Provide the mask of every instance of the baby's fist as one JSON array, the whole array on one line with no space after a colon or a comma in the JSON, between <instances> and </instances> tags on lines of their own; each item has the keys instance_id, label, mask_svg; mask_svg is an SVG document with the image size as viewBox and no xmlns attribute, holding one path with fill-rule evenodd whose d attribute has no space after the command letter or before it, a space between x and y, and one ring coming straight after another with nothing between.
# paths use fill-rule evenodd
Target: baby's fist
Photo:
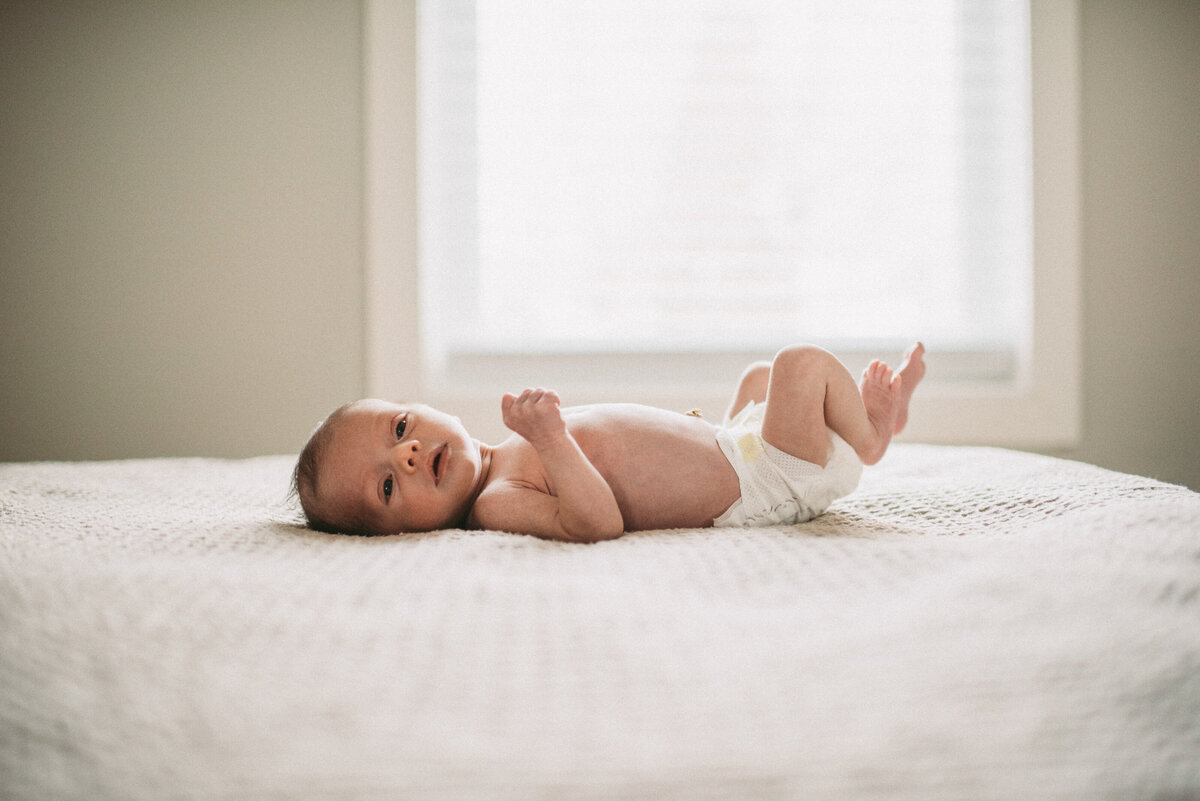
<instances>
[{"instance_id":1,"label":"baby's fist","mask_svg":"<svg viewBox=\"0 0 1200 801\"><path fill-rule=\"evenodd\" d=\"M538 388L524 390L520 395L506 394L502 400L502 412L504 424L511 430L523 437L537 448L548 444L565 433L566 428L560 412L560 401L556 392Z\"/></svg>"}]
</instances>

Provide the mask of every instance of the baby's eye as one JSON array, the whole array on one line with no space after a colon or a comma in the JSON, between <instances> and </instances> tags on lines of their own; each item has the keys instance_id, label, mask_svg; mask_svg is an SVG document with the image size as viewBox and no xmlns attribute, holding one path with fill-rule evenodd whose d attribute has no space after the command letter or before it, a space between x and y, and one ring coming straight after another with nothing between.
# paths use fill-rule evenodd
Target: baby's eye
<instances>
[{"instance_id":1,"label":"baby's eye","mask_svg":"<svg viewBox=\"0 0 1200 801\"><path fill-rule=\"evenodd\" d=\"M406 430L407 424L407 416L401 418L397 424L395 432L397 439L402 439Z\"/></svg>"},{"instance_id":2,"label":"baby's eye","mask_svg":"<svg viewBox=\"0 0 1200 801\"><path fill-rule=\"evenodd\" d=\"M390 498L392 494L393 490L393 479L389 476L385 481L383 486L383 490L385 498Z\"/></svg>"}]
</instances>

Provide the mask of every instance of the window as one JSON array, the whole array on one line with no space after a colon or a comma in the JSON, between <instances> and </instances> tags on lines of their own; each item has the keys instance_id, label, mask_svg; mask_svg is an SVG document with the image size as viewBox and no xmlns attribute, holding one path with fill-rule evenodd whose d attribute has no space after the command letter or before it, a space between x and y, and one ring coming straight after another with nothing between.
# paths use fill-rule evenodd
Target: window
<instances>
[{"instance_id":1,"label":"window","mask_svg":"<svg viewBox=\"0 0 1200 801\"><path fill-rule=\"evenodd\" d=\"M1073 4L1006 0L739 2L547 4L532 0L428 1L392 31L418 39L419 214L418 289L408 282L408 382L422 393L463 402L527 383L546 383L574 393L571 401L617 397L653 402L722 403L742 364L795 340L824 343L851 364L921 336L931 348L942 387L931 394L960 424L941 413L920 438L945 441L1064 442L1074 437L1075 410L1076 374L1074 139ZM404 14L381 2L368 5L368 160L386 162L381 106L388 22ZM1039 434L1010 420L1018 398L1034 418L1063 405ZM368 220L380 213L381 188L368 196ZM988 415L1010 418L1007 436L991 423ZM370 165L370 180L387 183Z\"/></svg>"}]
</instances>

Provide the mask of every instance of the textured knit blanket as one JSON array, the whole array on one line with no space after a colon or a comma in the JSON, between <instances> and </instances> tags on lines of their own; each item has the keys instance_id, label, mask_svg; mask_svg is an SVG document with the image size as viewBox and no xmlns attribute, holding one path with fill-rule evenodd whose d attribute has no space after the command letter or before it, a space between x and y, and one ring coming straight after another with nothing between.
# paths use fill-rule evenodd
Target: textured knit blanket
<instances>
[{"instance_id":1,"label":"textured knit blanket","mask_svg":"<svg viewBox=\"0 0 1200 801\"><path fill-rule=\"evenodd\" d=\"M494 532L447 532L379 538L332 537L298 527L283 502L292 458L0 464L0 798L9 799L893 799L1200 799L1200 493L1067 461L1000 450L899 445L865 474L859 490L816 521L787 529L652 531L594 545L571 545Z\"/></svg>"}]
</instances>

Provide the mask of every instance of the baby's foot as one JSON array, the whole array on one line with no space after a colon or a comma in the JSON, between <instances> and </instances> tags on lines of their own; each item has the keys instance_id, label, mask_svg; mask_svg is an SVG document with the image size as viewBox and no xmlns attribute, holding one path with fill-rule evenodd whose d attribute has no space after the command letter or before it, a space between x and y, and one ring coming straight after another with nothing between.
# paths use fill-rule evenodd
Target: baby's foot
<instances>
[{"instance_id":1,"label":"baby's foot","mask_svg":"<svg viewBox=\"0 0 1200 801\"><path fill-rule=\"evenodd\" d=\"M876 442L864 448L858 455L864 464L873 464L879 461L887 449L896 427L896 422L903 392L903 378L895 373L882 361L875 360L864 370L860 384L860 391L868 419L876 435Z\"/></svg>"},{"instance_id":2,"label":"baby's foot","mask_svg":"<svg viewBox=\"0 0 1200 801\"><path fill-rule=\"evenodd\" d=\"M894 433L899 434L906 426L911 398L916 387L924 377L926 370L926 366L923 357L925 350L922 342L918 342L905 353L904 360L896 374L902 379L899 405L897 412Z\"/></svg>"}]
</instances>

